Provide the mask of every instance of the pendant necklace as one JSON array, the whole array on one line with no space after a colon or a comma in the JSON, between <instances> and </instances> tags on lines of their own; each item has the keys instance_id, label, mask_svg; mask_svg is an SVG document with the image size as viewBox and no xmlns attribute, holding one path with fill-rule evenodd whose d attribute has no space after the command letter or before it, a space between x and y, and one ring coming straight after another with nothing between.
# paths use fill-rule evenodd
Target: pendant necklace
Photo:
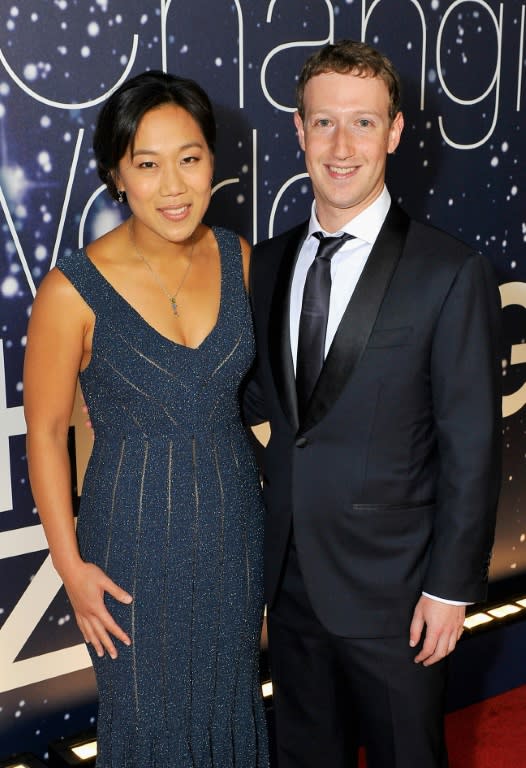
<instances>
[{"instance_id":1,"label":"pendant necklace","mask_svg":"<svg viewBox=\"0 0 526 768\"><path fill-rule=\"evenodd\" d=\"M185 282L191 268L195 243L192 242L190 253L187 266L182 278L176 290L173 294L168 290L158 274L154 270L146 258L138 249L135 240L132 227L132 220L129 218L128 227L129 237L133 248L136 254L147 267L158 286L166 296L170 302L174 316L179 316L179 311L177 301L177 297Z\"/></svg>"}]
</instances>

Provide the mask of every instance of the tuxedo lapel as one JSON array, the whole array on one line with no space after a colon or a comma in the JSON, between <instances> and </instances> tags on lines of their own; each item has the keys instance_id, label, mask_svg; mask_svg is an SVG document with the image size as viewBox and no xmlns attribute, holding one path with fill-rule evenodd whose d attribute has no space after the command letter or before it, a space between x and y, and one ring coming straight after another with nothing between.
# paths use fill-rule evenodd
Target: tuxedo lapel
<instances>
[{"instance_id":1,"label":"tuxedo lapel","mask_svg":"<svg viewBox=\"0 0 526 768\"><path fill-rule=\"evenodd\" d=\"M283 246L283 253L276 279L271 308L269 327L269 354L275 383L284 411L296 431L298 427L298 412L294 368L291 350L290 337L290 323L289 316L290 294L293 270L302 244L308 232L308 223L306 222L291 231Z\"/></svg>"},{"instance_id":2,"label":"tuxedo lapel","mask_svg":"<svg viewBox=\"0 0 526 768\"><path fill-rule=\"evenodd\" d=\"M338 328L326 358L325 363L317 383L301 430L305 431L321 420L326 414L339 395L352 374L366 346L375 322L384 296L402 253L409 225L409 218L397 205L392 204Z\"/></svg>"}]
</instances>

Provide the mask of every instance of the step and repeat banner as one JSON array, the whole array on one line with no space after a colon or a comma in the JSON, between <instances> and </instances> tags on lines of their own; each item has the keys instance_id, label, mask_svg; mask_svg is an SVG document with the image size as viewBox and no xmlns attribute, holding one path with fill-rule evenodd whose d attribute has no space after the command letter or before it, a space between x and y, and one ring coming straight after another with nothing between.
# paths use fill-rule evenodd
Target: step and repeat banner
<instances>
[{"instance_id":1,"label":"step and repeat banner","mask_svg":"<svg viewBox=\"0 0 526 768\"><path fill-rule=\"evenodd\" d=\"M93 673L64 591L52 567L28 483L23 409L22 372L27 320L35 290L61 251L78 248L119 223L126 211L112 202L97 178L91 146L94 123L99 106L123 80L146 69L159 68L197 79L210 94L216 109L219 130L213 198L207 222L230 226L255 243L300 221L308 214L312 194L292 123L296 76L306 56L325 43L343 37L367 40L391 56L403 76L406 125L400 148L389 164L390 193L411 213L457 235L484 253L494 265L501 288L506 337L503 354L504 474L492 575L494 583L526 572L526 443L524 418L526 398L526 173L524 159L526 87L524 80L525 2L505 0L245 0L1 0L0 13L0 758L14 751L45 752L48 739L72 734L95 723L96 699ZM75 412L71 432L72 451L79 480L90 444L81 413Z\"/></svg>"}]
</instances>

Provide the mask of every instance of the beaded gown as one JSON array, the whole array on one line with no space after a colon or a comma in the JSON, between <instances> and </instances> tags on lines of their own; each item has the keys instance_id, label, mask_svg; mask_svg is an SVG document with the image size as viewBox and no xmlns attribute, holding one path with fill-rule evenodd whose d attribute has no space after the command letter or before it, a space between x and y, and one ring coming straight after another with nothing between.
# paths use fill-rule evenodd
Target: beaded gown
<instances>
[{"instance_id":1,"label":"beaded gown","mask_svg":"<svg viewBox=\"0 0 526 768\"><path fill-rule=\"evenodd\" d=\"M231 231L214 228L221 255L221 298L217 324L197 349L176 344L158 333L117 293L82 251L60 257L57 264L96 315L91 362L79 377L96 437L83 488L77 531L82 557L101 566L115 582L134 596L128 607L107 596L108 609L133 640L130 649L118 642L118 659L92 657L99 694L97 768L267 768L267 745L259 676L259 641L263 606L262 583L262 540L263 510L256 465L239 415L238 388L253 359L254 347L249 305L243 283L239 240Z\"/></svg>"}]
</instances>

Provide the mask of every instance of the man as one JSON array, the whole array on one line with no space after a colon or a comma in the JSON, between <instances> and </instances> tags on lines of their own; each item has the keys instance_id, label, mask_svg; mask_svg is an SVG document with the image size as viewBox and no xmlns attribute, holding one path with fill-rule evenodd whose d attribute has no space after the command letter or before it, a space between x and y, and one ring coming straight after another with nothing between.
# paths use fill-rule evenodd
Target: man
<instances>
[{"instance_id":1,"label":"man","mask_svg":"<svg viewBox=\"0 0 526 768\"><path fill-rule=\"evenodd\" d=\"M411 220L391 199L384 182L387 155L396 150L403 129L398 76L387 59L366 44L343 40L314 54L305 64L299 80L295 124L315 195L310 221L255 247L251 268L251 286L258 354L257 369L246 393L245 406L251 424L269 419L272 433L262 461L266 504L266 584L279 768L349 768L356 765L359 740L364 740L369 768L444 768L447 764L443 725L446 660L462 633L466 603L484 600L500 478L499 421L499 298L487 260L443 232ZM344 233L353 236L343 241L321 239Z\"/></svg>"}]
</instances>

